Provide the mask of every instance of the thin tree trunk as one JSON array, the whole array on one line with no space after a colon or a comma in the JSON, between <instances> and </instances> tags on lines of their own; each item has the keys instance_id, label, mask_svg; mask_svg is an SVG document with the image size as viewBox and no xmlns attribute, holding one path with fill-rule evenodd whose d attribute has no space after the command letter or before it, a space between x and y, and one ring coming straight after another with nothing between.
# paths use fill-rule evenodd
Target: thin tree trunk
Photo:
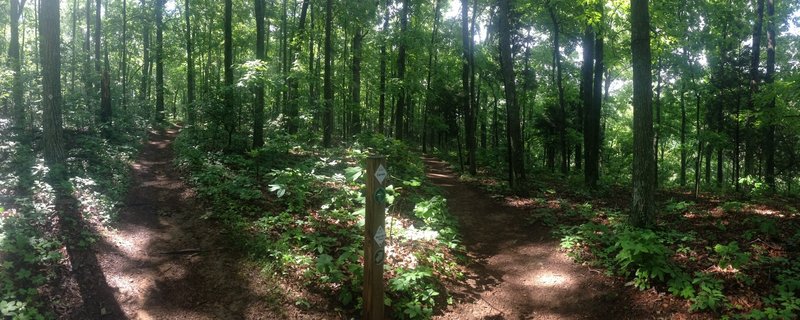
<instances>
[{"instance_id":1,"label":"thin tree trunk","mask_svg":"<svg viewBox=\"0 0 800 320\"><path fill-rule=\"evenodd\" d=\"M163 49L163 18L164 0L156 0L156 6L155 10L156 16L156 81L156 123L160 125L164 120L164 80Z\"/></svg>"},{"instance_id":2,"label":"thin tree trunk","mask_svg":"<svg viewBox=\"0 0 800 320\"><path fill-rule=\"evenodd\" d=\"M769 111L764 113L768 115L764 144L765 162L764 178L772 193L776 192L775 173L775 134L776 128L775 123L776 119L768 118L775 108L775 99L773 96L766 107ZM774 0L767 0L767 63L767 67L765 81L768 85L774 83L775 63L776 63L775 56L776 38L775 15Z\"/></svg>"},{"instance_id":3,"label":"thin tree trunk","mask_svg":"<svg viewBox=\"0 0 800 320\"><path fill-rule=\"evenodd\" d=\"M440 0L435 0L434 9L434 17L433 28L431 34L431 39L428 54L428 64L426 80L426 93L424 109L423 113L422 146L423 153L427 153L428 135L428 120L430 109L432 72L433 72L436 41L436 36L438 32L438 27L440 16Z\"/></svg>"},{"instance_id":4,"label":"thin tree trunk","mask_svg":"<svg viewBox=\"0 0 800 320\"><path fill-rule=\"evenodd\" d=\"M561 172L566 175L569 171L569 161L566 132L567 120L565 94L563 84L563 74L561 65L560 42L560 25L555 10L550 2L548 9L553 25L553 54L554 66L556 70L556 84L558 92L559 112L558 123L559 137L561 153Z\"/></svg>"},{"instance_id":5,"label":"thin tree trunk","mask_svg":"<svg viewBox=\"0 0 800 320\"><path fill-rule=\"evenodd\" d=\"M324 102L323 125L323 147L330 147L332 143L332 138L334 123L334 117L333 102L334 96L332 78L332 69L333 49L332 45L333 11L333 0L326 0L325 42L324 47L325 60L324 71Z\"/></svg>"},{"instance_id":6,"label":"thin tree trunk","mask_svg":"<svg viewBox=\"0 0 800 320\"><path fill-rule=\"evenodd\" d=\"M233 113L235 109L234 101L233 86L233 60L232 25L232 0L225 0L224 5L224 67L224 100L225 110L230 113L226 116L225 124L225 128L228 134L228 147L230 147L232 136L235 130L235 116Z\"/></svg>"},{"instance_id":7,"label":"thin tree trunk","mask_svg":"<svg viewBox=\"0 0 800 320\"><path fill-rule=\"evenodd\" d=\"M681 122L680 133L680 148L681 152L680 165L680 177L679 179L681 188L686 186L687 158L686 136L687 126L686 95L686 82L681 78L680 97ZM682 52L683 60L685 61L689 61L688 54L688 50L685 45Z\"/></svg>"},{"instance_id":8,"label":"thin tree trunk","mask_svg":"<svg viewBox=\"0 0 800 320\"><path fill-rule=\"evenodd\" d=\"M21 68L20 48L19 37L19 22L24 6L24 0L20 4L20 0L10 0L10 35L8 55L10 68L13 73L12 84L13 125L14 131L19 142L24 142L26 140L26 129L24 95Z\"/></svg>"},{"instance_id":9,"label":"thin tree trunk","mask_svg":"<svg viewBox=\"0 0 800 320\"><path fill-rule=\"evenodd\" d=\"M379 108L379 117L378 132L385 135L385 123L386 89L386 72L387 48L389 21L389 12L390 0L386 0L384 12L382 32L383 32L383 36L380 49L380 80L379 89L380 93Z\"/></svg>"},{"instance_id":10,"label":"thin tree trunk","mask_svg":"<svg viewBox=\"0 0 800 320\"><path fill-rule=\"evenodd\" d=\"M352 54L353 63L352 68L352 111L353 117L351 120L351 134L361 134L361 115L362 111L361 106L361 73L362 51L362 41L364 36L362 31L362 27L358 25L353 35Z\"/></svg>"},{"instance_id":11,"label":"thin tree trunk","mask_svg":"<svg viewBox=\"0 0 800 320\"><path fill-rule=\"evenodd\" d=\"M187 122L190 132L190 133L195 131L196 118L195 105L195 70L191 20L191 11L190 0L185 0L184 4L185 8L186 39L187 67L187 97L186 106ZM263 115L263 102L261 108ZM258 104L254 108L258 109ZM255 0L259 2L264 0Z\"/></svg>"},{"instance_id":12,"label":"thin tree trunk","mask_svg":"<svg viewBox=\"0 0 800 320\"><path fill-rule=\"evenodd\" d=\"M406 115L407 93L407 86L405 83L406 63L407 55L407 45L405 40L401 40L398 47L397 78L400 85L397 96L397 102L395 110L395 138L402 141L405 137L404 123ZM403 0L403 7L400 14L400 33L404 35L408 34L408 21L411 3L411 0Z\"/></svg>"},{"instance_id":13,"label":"thin tree trunk","mask_svg":"<svg viewBox=\"0 0 800 320\"><path fill-rule=\"evenodd\" d=\"M473 92L471 83L472 67L471 49L472 45L471 32L469 28L469 17L468 13L469 5L469 0L461 0L461 7L462 47L462 83L463 89L462 108L464 114L465 130L465 141L467 152L467 161L469 174L476 175L475 156L475 132L473 124L474 112L472 104L473 100L472 96Z\"/></svg>"},{"instance_id":14,"label":"thin tree trunk","mask_svg":"<svg viewBox=\"0 0 800 320\"><path fill-rule=\"evenodd\" d=\"M127 0L123 0L122 15L122 56L120 65L121 75L122 96L121 105L123 110L127 110L127 75L128 71L127 67L127 50L128 52L127 43ZM187 7L188 5L188 0L187 1Z\"/></svg>"},{"instance_id":15,"label":"thin tree trunk","mask_svg":"<svg viewBox=\"0 0 800 320\"><path fill-rule=\"evenodd\" d=\"M583 108L587 112L583 122L584 130L583 138L586 164L584 174L585 183L591 188L596 188L597 176L596 167L594 167L592 162L595 149L594 139L599 138L593 129L594 122L592 106L593 106L594 80L593 78L595 53L595 33L591 26L586 26L584 32L582 40L583 56L583 62L581 68L581 88Z\"/></svg>"},{"instance_id":16,"label":"thin tree trunk","mask_svg":"<svg viewBox=\"0 0 800 320\"><path fill-rule=\"evenodd\" d=\"M760 76L759 66L760 62L761 44L763 22L764 0L756 0L756 18L754 22L750 70L750 78L748 108L750 112L756 112L755 103L755 95L759 92ZM755 159L755 150L754 139L747 138L745 149L745 155L744 174L748 176L752 175ZM748 133L753 131L753 120L751 116L748 116L746 122L746 129Z\"/></svg>"},{"instance_id":17,"label":"thin tree trunk","mask_svg":"<svg viewBox=\"0 0 800 320\"><path fill-rule=\"evenodd\" d=\"M142 76L140 86L140 100L147 104L149 99L150 63L150 20L148 14L147 4L146 0L141 0L142 16L142 25L143 47L143 55Z\"/></svg>"},{"instance_id":18,"label":"thin tree trunk","mask_svg":"<svg viewBox=\"0 0 800 320\"><path fill-rule=\"evenodd\" d=\"M253 124L253 148L261 148L264 144L263 130L265 99L265 87L259 82L255 87L255 98ZM265 5L264 0L255 0L256 38L256 59L266 63L265 38Z\"/></svg>"}]
</instances>

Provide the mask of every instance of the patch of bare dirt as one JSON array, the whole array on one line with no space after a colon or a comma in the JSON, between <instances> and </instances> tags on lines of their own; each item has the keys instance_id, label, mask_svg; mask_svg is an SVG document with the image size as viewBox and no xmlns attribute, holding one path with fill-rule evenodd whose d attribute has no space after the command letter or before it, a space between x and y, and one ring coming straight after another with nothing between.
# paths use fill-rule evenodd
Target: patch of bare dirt
<instances>
[{"instance_id":1,"label":"patch of bare dirt","mask_svg":"<svg viewBox=\"0 0 800 320\"><path fill-rule=\"evenodd\" d=\"M179 173L172 166L174 156L170 145L180 130L173 128L160 132L152 132L138 159L132 166L134 179L118 224L111 230L104 231L95 247L98 268L95 278L104 279L113 297L103 297L103 293L96 294L97 298L111 301L111 305L102 306L102 312L92 313L106 319L306 319L337 318L338 314L310 307L302 310L294 303L303 293L294 290L278 279L262 272L256 264L249 261L230 243L221 226L201 217L203 212L192 189L183 182Z\"/></svg>"},{"instance_id":2,"label":"patch of bare dirt","mask_svg":"<svg viewBox=\"0 0 800 320\"><path fill-rule=\"evenodd\" d=\"M441 187L448 201L449 211L459 220L461 232L472 262L468 267L466 285L452 285L449 289L456 302L435 319L643 319L682 318L686 316L682 303L650 291L642 292L625 286L622 279L604 276L598 271L576 264L560 250L558 241L550 236L550 230L543 226L532 226L523 219L530 214L530 206L520 205L523 209L501 204L477 187L463 184L450 169L448 163L432 158L424 158L428 171L428 177L433 184Z\"/></svg>"}]
</instances>

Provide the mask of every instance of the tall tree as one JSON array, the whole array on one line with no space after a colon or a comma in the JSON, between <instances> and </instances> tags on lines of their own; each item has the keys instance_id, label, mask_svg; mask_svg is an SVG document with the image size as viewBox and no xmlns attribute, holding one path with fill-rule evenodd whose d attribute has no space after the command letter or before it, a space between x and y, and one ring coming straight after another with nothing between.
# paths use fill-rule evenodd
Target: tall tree
<instances>
[{"instance_id":1,"label":"tall tree","mask_svg":"<svg viewBox=\"0 0 800 320\"><path fill-rule=\"evenodd\" d=\"M122 109L125 110L127 109L127 75L128 61L127 56L128 50L127 43L127 0L123 0L122 7L122 56L120 64L122 93L121 102Z\"/></svg>"},{"instance_id":2,"label":"tall tree","mask_svg":"<svg viewBox=\"0 0 800 320\"><path fill-rule=\"evenodd\" d=\"M190 0L185 0L184 6L185 16L186 33L187 75L187 101L186 105L187 123L191 133L195 130L196 113L195 108L195 69L194 60L193 43L191 23L191 11Z\"/></svg>"},{"instance_id":3,"label":"tall tree","mask_svg":"<svg viewBox=\"0 0 800 320\"><path fill-rule=\"evenodd\" d=\"M264 85L260 82L255 85L255 103L254 107L253 134L253 148L261 148L264 144L263 131L265 99ZM265 5L264 0L255 0L256 38L256 59L266 63L265 32Z\"/></svg>"},{"instance_id":4,"label":"tall tree","mask_svg":"<svg viewBox=\"0 0 800 320\"><path fill-rule=\"evenodd\" d=\"M467 154L468 171L473 175L477 173L476 166L476 143L474 113L473 101L472 72L474 59L472 59L472 33L469 27L469 17L468 12L469 4L469 0L461 0L462 54L462 79L463 93L462 106L465 119L465 135Z\"/></svg>"},{"instance_id":5,"label":"tall tree","mask_svg":"<svg viewBox=\"0 0 800 320\"><path fill-rule=\"evenodd\" d=\"M498 34L501 69L505 91L507 118L506 116L507 126L508 160L509 164L509 185L514 189L520 189L524 182L525 177L524 164L524 149L520 126L520 117L519 106L517 105L516 84L512 51L511 34L512 33L510 19L511 13L510 0L497 0L498 10L497 14L498 26L497 30Z\"/></svg>"},{"instance_id":6,"label":"tall tree","mask_svg":"<svg viewBox=\"0 0 800 320\"><path fill-rule=\"evenodd\" d=\"M593 75L594 69L595 33L590 23L587 23L582 37L583 61L581 68L581 82L582 106L586 113L584 120L584 148L586 155L586 167L584 173L584 179L586 184L592 188L596 187L597 177L597 172L590 162L590 154L595 150L589 150L594 148L594 140L599 138L590 128L594 124L591 111L593 101L592 96L594 92L593 88L594 82Z\"/></svg>"},{"instance_id":7,"label":"tall tree","mask_svg":"<svg viewBox=\"0 0 800 320\"><path fill-rule=\"evenodd\" d=\"M101 52L101 45L103 41L102 37L101 0L96 0L95 35L95 46L96 68L97 73L101 75L101 79L100 88L101 92L100 99L100 108L99 115L101 127L106 137L109 137L112 118L112 107L110 87L110 81L109 68L107 56L107 50L103 60L105 62L103 70L100 70Z\"/></svg>"},{"instance_id":8,"label":"tall tree","mask_svg":"<svg viewBox=\"0 0 800 320\"><path fill-rule=\"evenodd\" d=\"M435 0L434 9L434 19L428 53L428 64L426 80L426 85L425 102L423 115L422 146L423 153L427 153L428 137L428 119L430 111L431 98L432 94L431 89L432 74L434 65L435 55L436 38L438 31L440 16L440 8L441 0Z\"/></svg>"},{"instance_id":9,"label":"tall tree","mask_svg":"<svg viewBox=\"0 0 800 320\"><path fill-rule=\"evenodd\" d=\"M361 80L362 44L364 36L361 24L362 22L357 20L352 41L352 76L351 95L352 113L353 115L351 129L351 134L357 134L361 133L361 121L360 117L362 112L361 109Z\"/></svg>"},{"instance_id":10,"label":"tall tree","mask_svg":"<svg viewBox=\"0 0 800 320\"><path fill-rule=\"evenodd\" d=\"M62 98L60 76L61 78L60 25L59 1L45 0L39 7L39 15L41 19L38 30L40 46L40 55L42 70L42 122L44 158L50 170L51 179L58 184L65 178L65 159L62 123Z\"/></svg>"},{"instance_id":11,"label":"tall tree","mask_svg":"<svg viewBox=\"0 0 800 320\"><path fill-rule=\"evenodd\" d=\"M652 84L650 38L650 18L648 4L649 0L631 0L631 44L634 94L633 101L634 110L633 123L634 146L633 153L633 202L631 216L631 221L634 226L645 227L650 226L654 220L655 163L653 137L654 139L652 105Z\"/></svg>"},{"instance_id":12,"label":"tall tree","mask_svg":"<svg viewBox=\"0 0 800 320\"><path fill-rule=\"evenodd\" d=\"M561 34L560 25L556 10L552 1L548 2L548 9L553 26L553 49L553 55L554 67L556 71L556 85L558 93L558 101L559 105L558 118L558 125L561 154L561 172L566 175L569 170L569 149L567 145L567 118L565 94L563 83L563 73L561 61L560 44L560 38Z\"/></svg>"},{"instance_id":13,"label":"tall tree","mask_svg":"<svg viewBox=\"0 0 800 320\"><path fill-rule=\"evenodd\" d=\"M224 5L224 67L224 105L225 109L228 114L225 120L225 128L228 134L228 146L232 141L232 137L235 127L235 120L233 116L234 105L233 84L233 50L232 27L232 0L225 0Z\"/></svg>"},{"instance_id":14,"label":"tall tree","mask_svg":"<svg viewBox=\"0 0 800 320\"><path fill-rule=\"evenodd\" d=\"M301 11L296 30L292 36L289 35L288 27L284 36L289 38L290 44L285 52L287 61L286 70L287 77L286 82L286 114L287 118L286 125L287 131L292 134L297 132L299 124L299 111L298 76L293 75L296 71L294 67L300 65L297 61L300 54L300 46L302 43L302 38L305 33L305 23L309 6L311 1L309 0L304 0L301 7Z\"/></svg>"},{"instance_id":15,"label":"tall tree","mask_svg":"<svg viewBox=\"0 0 800 320\"><path fill-rule=\"evenodd\" d=\"M595 9L601 12L601 19L593 33L587 36L585 40L585 47L588 48L594 47L594 50L583 50L592 51L589 55L584 54L584 63L590 62L594 59L594 65L588 63L586 67L594 67L592 79L592 71L584 71L584 81L593 81L593 84L587 84L583 89L591 92L590 94L584 93L585 120L584 129L585 169L584 173L585 183L591 188L596 188L599 177L599 167L601 140L601 117L604 64L604 42L602 33L601 33L604 14L603 2L598 1ZM595 40L593 44L591 40Z\"/></svg>"},{"instance_id":16,"label":"tall tree","mask_svg":"<svg viewBox=\"0 0 800 320\"><path fill-rule=\"evenodd\" d=\"M146 0L141 0L140 6L142 11L141 21L142 29L142 44L143 48L142 55L143 53L142 62L143 60L142 68L142 72L140 86L140 98L145 104L149 100L150 62L150 21L148 13L148 6Z\"/></svg>"},{"instance_id":17,"label":"tall tree","mask_svg":"<svg viewBox=\"0 0 800 320\"><path fill-rule=\"evenodd\" d=\"M385 124L386 86L386 73L387 47L389 28L390 0L386 0L385 4L383 20L381 45L380 50L380 80L379 89L380 93L379 102L379 114L378 133L384 133L385 128Z\"/></svg>"},{"instance_id":18,"label":"tall tree","mask_svg":"<svg viewBox=\"0 0 800 320\"><path fill-rule=\"evenodd\" d=\"M325 60L324 71L324 99L323 122L323 147L330 147L332 143L332 136L334 124L333 103L334 96L332 78L332 62L333 56L332 39L333 17L333 0L326 0L325 34L324 49Z\"/></svg>"},{"instance_id":19,"label":"tall tree","mask_svg":"<svg viewBox=\"0 0 800 320\"><path fill-rule=\"evenodd\" d=\"M403 6L400 15L400 31L401 35L398 47L397 74L397 78L400 85L397 96L397 101L395 111L395 138L402 141L404 138L406 110L407 98L406 72L408 32L408 20L410 12L411 0L402 0Z\"/></svg>"},{"instance_id":20,"label":"tall tree","mask_svg":"<svg viewBox=\"0 0 800 320\"><path fill-rule=\"evenodd\" d=\"M774 84L775 62L776 33L775 22L775 0L767 0L767 68L765 78L765 82L769 85ZM765 163L764 174L766 182L772 192L776 191L775 176L775 119L768 118L766 122L766 129L764 145ZM775 98L773 95L765 109L772 111L775 107ZM765 112L769 117L770 112Z\"/></svg>"},{"instance_id":21,"label":"tall tree","mask_svg":"<svg viewBox=\"0 0 800 320\"><path fill-rule=\"evenodd\" d=\"M163 59L164 55L163 44L163 13L165 0L156 0L155 12L156 18L156 99L156 122L160 124L164 121L164 64Z\"/></svg>"},{"instance_id":22,"label":"tall tree","mask_svg":"<svg viewBox=\"0 0 800 320\"><path fill-rule=\"evenodd\" d=\"M750 78L748 108L751 112L755 112L755 96L759 90L760 78L760 71L759 71L761 47L761 40L763 21L764 0L756 0L756 16L753 29L752 38L751 62L750 67ZM754 161L755 157L755 147L753 139L746 139L745 154L745 161L744 166L745 175L749 175L753 174ZM747 117L747 121L746 125L749 133L752 126L752 117Z\"/></svg>"},{"instance_id":23,"label":"tall tree","mask_svg":"<svg viewBox=\"0 0 800 320\"><path fill-rule=\"evenodd\" d=\"M12 97L11 101L13 106L13 125L15 133L19 140L24 140L26 123L25 120L25 111L23 85L22 81L19 34L19 22L24 6L25 0L11 0L10 3L10 36L8 52L8 62L13 73L12 84Z\"/></svg>"}]
</instances>

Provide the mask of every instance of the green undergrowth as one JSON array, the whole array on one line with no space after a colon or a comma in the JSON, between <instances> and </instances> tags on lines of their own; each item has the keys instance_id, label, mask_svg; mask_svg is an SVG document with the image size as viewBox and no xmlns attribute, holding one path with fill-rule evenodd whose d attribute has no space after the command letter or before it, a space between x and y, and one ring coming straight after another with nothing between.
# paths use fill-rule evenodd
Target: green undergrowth
<instances>
[{"instance_id":1,"label":"green undergrowth","mask_svg":"<svg viewBox=\"0 0 800 320\"><path fill-rule=\"evenodd\" d=\"M206 209L202 217L221 221L235 242L256 260L272 267L277 266L281 276L292 283L301 283L311 292L320 292L331 299L332 306L347 313L358 314L362 306L365 185L365 161L369 154L381 154L387 157L388 184L386 188L387 214L386 220L385 303L396 318L421 319L428 318L448 300L444 287L446 281L457 281L462 275L458 256L461 249L456 224L447 212L445 199L438 195L438 191L425 181L424 168L420 159L401 142L372 134L361 135L349 148L321 148L275 130L269 134L264 147L241 154L223 153L201 144L184 133L176 140L177 164L189 177ZM308 305L302 298L297 301L298 306Z\"/></svg>"},{"instance_id":2,"label":"green undergrowth","mask_svg":"<svg viewBox=\"0 0 800 320\"><path fill-rule=\"evenodd\" d=\"M0 185L9 187L0 188L0 317L7 319L46 319L59 317L60 302L53 295L62 284L68 259L64 243L70 241L86 247L90 246L97 237L93 229L81 231L79 239L66 239L59 233L58 214L54 209L54 187L47 183L47 174L50 170L41 158L41 150L25 151L14 147L13 141L2 138L0 142L3 146L0 150L0 172L4 173L0 178ZM102 228L112 221L116 214L118 204L122 201L128 186L131 160L135 156L145 132L132 129L126 132L119 132L111 142L99 137L97 133L78 131L70 131L66 134L69 184L62 187L78 200L86 226ZM20 171L18 166L31 169Z\"/></svg>"},{"instance_id":3,"label":"green undergrowth","mask_svg":"<svg viewBox=\"0 0 800 320\"><path fill-rule=\"evenodd\" d=\"M554 227L553 232L568 255L578 262L604 269L609 276L621 276L628 280L627 284L643 290L652 288L668 292L676 297L688 300L690 312L704 312L715 317L742 319L796 319L800 309L800 260L792 247L790 233L796 231L796 220L786 220L787 227L779 230L774 219L756 215L743 203L723 203L715 210L748 215L743 219L710 219L706 221L691 220L706 213L693 202L681 201L669 201L661 207L660 223L653 229L634 228L627 223L627 216L620 212L603 208L593 208L588 204L573 205L564 199L558 208L539 208L528 220L533 223L543 223Z\"/></svg>"}]
</instances>

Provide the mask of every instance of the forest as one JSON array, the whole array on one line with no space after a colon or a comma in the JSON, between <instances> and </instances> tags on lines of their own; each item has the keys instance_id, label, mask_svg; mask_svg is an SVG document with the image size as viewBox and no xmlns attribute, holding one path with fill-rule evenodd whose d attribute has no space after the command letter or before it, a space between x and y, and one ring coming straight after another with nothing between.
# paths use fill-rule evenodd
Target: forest
<instances>
[{"instance_id":1,"label":"forest","mask_svg":"<svg viewBox=\"0 0 800 320\"><path fill-rule=\"evenodd\" d=\"M370 319L366 263L375 260L364 252L374 237L381 251L383 302L377 301L386 319L798 319L800 307L800 2L781 0L9 0L0 4L0 317L7 319ZM367 210L376 200L386 206L379 236L365 229ZM385 155L387 180L367 171L367 158ZM379 180L381 196L366 193L373 175Z\"/></svg>"}]
</instances>

